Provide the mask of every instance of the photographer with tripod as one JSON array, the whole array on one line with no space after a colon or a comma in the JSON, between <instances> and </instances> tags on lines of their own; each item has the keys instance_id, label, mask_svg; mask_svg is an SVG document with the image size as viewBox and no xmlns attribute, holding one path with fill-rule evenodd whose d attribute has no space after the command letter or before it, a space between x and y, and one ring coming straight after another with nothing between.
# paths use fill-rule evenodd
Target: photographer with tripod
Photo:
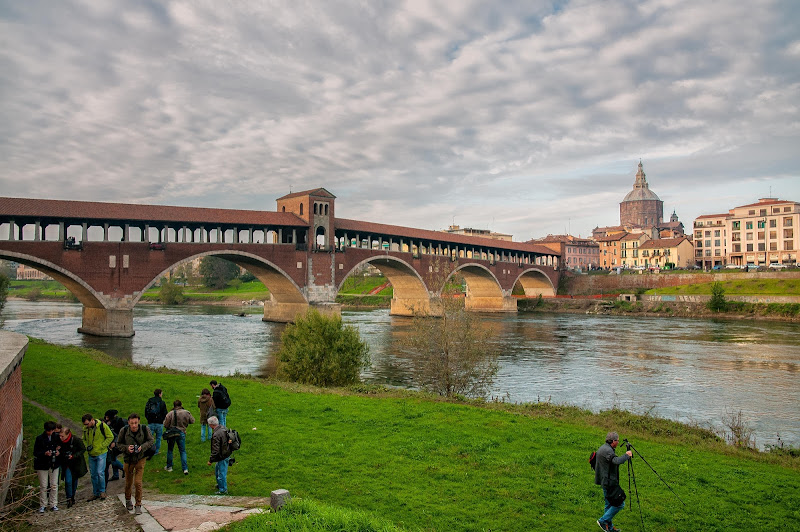
<instances>
[{"instance_id":1,"label":"photographer with tripod","mask_svg":"<svg viewBox=\"0 0 800 532\"><path fill-rule=\"evenodd\" d=\"M619 531L612 524L613 517L624 507L625 494L619 484L619 466L632 458L632 450L627 450L624 455L616 456L615 450L619 443L619 435L615 432L608 432L605 442L596 452L595 477L595 484L602 486L605 502L605 512L596 523L605 531L612 532Z\"/></svg>"}]
</instances>

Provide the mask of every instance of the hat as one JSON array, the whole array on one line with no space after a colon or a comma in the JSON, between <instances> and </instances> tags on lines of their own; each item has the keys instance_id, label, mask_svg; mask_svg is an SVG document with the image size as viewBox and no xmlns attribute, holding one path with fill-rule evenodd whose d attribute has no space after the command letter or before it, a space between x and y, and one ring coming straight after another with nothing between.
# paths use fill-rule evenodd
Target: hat
<instances>
[{"instance_id":1,"label":"hat","mask_svg":"<svg viewBox=\"0 0 800 532\"><path fill-rule=\"evenodd\" d=\"M118 412L118 410L114 409L110 409L105 412L104 416L110 418L108 419L112 419L117 416Z\"/></svg>"}]
</instances>

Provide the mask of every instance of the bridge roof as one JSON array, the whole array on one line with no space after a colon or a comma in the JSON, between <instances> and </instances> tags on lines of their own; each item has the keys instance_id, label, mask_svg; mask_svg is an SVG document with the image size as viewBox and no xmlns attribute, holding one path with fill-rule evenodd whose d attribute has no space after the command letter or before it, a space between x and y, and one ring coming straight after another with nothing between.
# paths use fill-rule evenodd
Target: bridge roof
<instances>
[{"instance_id":1,"label":"bridge roof","mask_svg":"<svg viewBox=\"0 0 800 532\"><path fill-rule=\"evenodd\" d=\"M350 231L354 233L393 236L402 238L433 241L463 245L473 245L477 247L492 248L554 256L560 255L552 249L542 245L507 241L485 237L461 235L439 231L420 229L347 219L335 218L336 230Z\"/></svg>"},{"instance_id":2,"label":"bridge roof","mask_svg":"<svg viewBox=\"0 0 800 532\"><path fill-rule=\"evenodd\" d=\"M308 227L307 223L296 215L286 212L240 210L209 208L96 202L0 197L0 218L56 219L71 220L109 220L133 222L150 222L235 225L242 226L277 226Z\"/></svg>"}]
</instances>

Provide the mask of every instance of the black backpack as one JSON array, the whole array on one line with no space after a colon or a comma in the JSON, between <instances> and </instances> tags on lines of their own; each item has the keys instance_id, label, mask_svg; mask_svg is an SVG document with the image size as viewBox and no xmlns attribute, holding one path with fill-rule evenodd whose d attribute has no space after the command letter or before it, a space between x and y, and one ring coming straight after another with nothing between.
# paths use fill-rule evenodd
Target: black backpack
<instances>
[{"instance_id":1,"label":"black backpack","mask_svg":"<svg viewBox=\"0 0 800 532\"><path fill-rule=\"evenodd\" d=\"M238 432L234 429L226 429L227 446L229 453L240 449L241 444L241 440Z\"/></svg>"},{"instance_id":2,"label":"black backpack","mask_svg":"<svg viewBox=\"0 0 800 532\"><path fill-rule=\"evenodd\" d=\"M219 393L219 400L214 401L216 408L220 408L225 409L229 408L231 404L231 400L228 393L226 388L220 383L214 390L215 394Z\"/></svg>"},{"instance_id":3,"label":"black backpack","mask_svg":"<svg viewBox=\"0 0 800 532\"><path fill-rule=\"evenodd\" d=\"M145 410L145 416L148 420L158 415L160 411L160 405L158 401L154 397L149 399L146 405Z\"/></svg>"}]
</instances>

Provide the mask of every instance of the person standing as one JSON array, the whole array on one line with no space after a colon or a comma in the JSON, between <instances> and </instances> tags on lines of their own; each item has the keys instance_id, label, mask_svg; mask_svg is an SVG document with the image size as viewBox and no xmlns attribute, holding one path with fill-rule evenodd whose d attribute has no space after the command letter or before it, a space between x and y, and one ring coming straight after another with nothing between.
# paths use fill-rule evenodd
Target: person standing
<instances>
[{"instance_id":1,"label":"person standing","mask_svg":"<svg viewBox=\"0 0 800 532\"><path fill-rule=\"evenodd\" d=\"M215 474L217 486L217 490L216 494L221 495L227 494L227 474L231 453L228 444L227 428L219 423L218 417L212 416L208 418L208 423L212 430L211 445L211 454L207 465L215 464Z\"/></svg>"},{"instance_id":2,"label":"person standing","mask_svg":"<svg viewBox=\"0 0 800 532\"><path fill-rule=\"evenodd\" d=\"M135 515L141 515L142 493L142 481L146 460L145 453L154 443L154 439L148 427L140 424L140 416L136 413L131 413L128 417L128 425L121 430L117 440L117 445L123 454L125 465L125 495L126 507L128 511L134 510ZM135 485L135 506L131 501L132 489Z\"/></svg>"},{"instance_id":3,"label":"person standing","mask_svg":"<svg viewBox=\"0 0 800 532\"><path fill-rule=\"evenodd\" d=\"M220 425L225 426L227 417L228 410L231 404L231 400L227 390L223 385L215 380L211 380L210 384L213 390L213 399L216 410L216 417L218 418Z\"/></svg>"},{"instance_id":4,"label":"person standing","mask_svg":"<svg viewBox=\"0 0 800 532\"><path fill-rule=\"evenodd\" d=\"M67 501L67 508L72 507L75 503L75 496L77 489L79 478L84 476L88 471L84 454L86 450L86 446L78 436L72 434L71 430L67 427L63 427L60 434L61 443L62 465L63 477L65 481L65 490Z\"/></svg>"},{"instance_id":5,"label":"person standing","mask_svg":"<svg viewBox=\"0 0 800 532\"><path fill-rule=\"evenodd\" d=\"M173 409L167 415L164 420L165 438L171 427L177 428L179 432L175 438L167 438L168 442L167 458L165 470L171 473L173 464L173 449L177 442L180 455L182 468L185 475L189 474L186 450L186 431L189 424L195 423L195 420L190 412L182 407L182 402L177 399L173 402Z\"/></svg>"},{"instance_id":6,"label":"person standing","mask_svg":"<svg viewBox=\"0 0 800 532\"><path fill-rule=\"evenodd\" d=\"M155 440L154 451L154 455L159 454L163 430L163 423L168 411L166 404L162 398L163 394L162 389L158 388L154 390L154 395L149 398L145 406L145 416L147 420L149 429Z\"/></svg>"},{"instance_id":7,"label":"person standing","mask_svg":"<svg viewBox=\"0 0 800 532\"><path fill-rule=\"evenodd\" d=\"M61 443L60 437L55 432L57 424L53 421L46 421L43 426L44 432L35 438L33 454L34 458L34 466L40 482L40 506L39 513L45 513L48 503L53 511L57 511L59 471L61 463L61 457L60 453Z\"/></svg>"},{"instance_id":8,"label":"person standing","mask_svg":"<svg viewBox=\"0 0 800 532\"><path fill-rule=\"evenodd\" d=\"M208 424L208 420L209 416L216 416L216 408L210 392L207 388L204 388L201 393L200 397L198 401L198 405L200 412L201 436L201 442L206 442L206 433L209 440L212 438L212 430Z\"/></svg>"},{"instance_id":9,"label":"person standing","mask_svg":"<svg viewBox=\"0 0 800 532\"><path fill-rule=\"evenodd\" d=\"M605 511L603 515L597 522L601 529L610 532L619 532L612 524L613 517L624 508L624 501L616 507L609 500L609 494L619 483L619 466L632 458L632 453L629 449L624 455L616 456L615 450L619 442L619 435L615 432L608 432L605 443L596 451L595 484L602 486L605 503Z\"/></svg>"},{"instance_id":10,"label":"person standing","mask_svg":"<svg viewBox=\"0 0 800 532\"><path fill-rule=\"evenodd\" d=\"M118 416L118 410L114 409L108 409L104 415L104 420L108 426L112 429L114 439L110 444L106 459L105 482L119 480L119 472L123 470L123 478L125 474L123 464L119 461L118 456L122 453L116 447L116 439L121 429L126 426L126 422ZM109 479L108 469L113 468L113 475Z\"/></svg>"},{"instance_id":11,"label":"person standing","mask_svg":"<svg viewBox=\"0 0 800 532\"><path fill-rule=\"evenodd\" d=\"M110 428L101 420L94 419L92 415L88 413L82 416L82 422L84 426L83 433L83 438L89 457L89 468L91 475L93 490L93 495L87 500L105 499L106 495L105 491L106 485L105 481L106 455L110 444L113 440L113 434Z\"/></svg>"}]
</instances>

